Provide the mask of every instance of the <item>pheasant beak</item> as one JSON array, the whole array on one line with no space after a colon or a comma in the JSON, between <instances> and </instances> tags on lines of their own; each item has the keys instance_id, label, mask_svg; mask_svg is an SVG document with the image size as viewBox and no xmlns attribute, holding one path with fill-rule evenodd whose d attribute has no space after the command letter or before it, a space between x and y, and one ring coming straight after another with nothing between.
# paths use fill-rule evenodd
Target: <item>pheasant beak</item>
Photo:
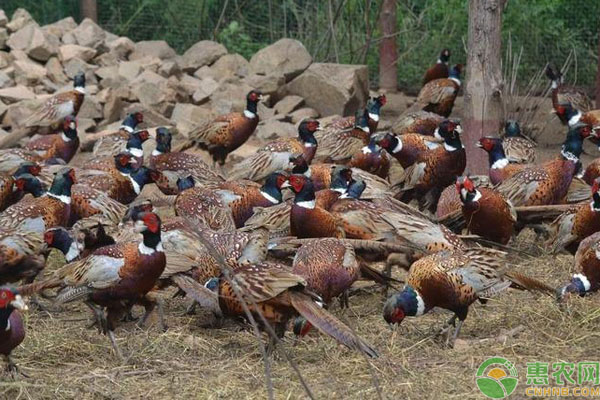
<instances>
[{"instance_id":1,"label":"pheasant beak","mask_svg":"<svg viewBox=\"0 0 600 400\"><path fill-rule=\"evenodd\" d=\"M290 185L289 180L287 180L281 185L281 189L288 188L292 187L291 186L291 183Z\"/></svg>"},{"instance_id":2,"label":"pheasant beak","mask_svg":"<svg viewBox=\"0 0 600 400\"><path fill-rule=\"evenodd\" d=\"M24 311L28 309L28 307L25 303L23 299L20 295L16 295L15 299L10 303L16 309Z\"/></svg>"},{"instance_id":3,"label":"pheasant beak","mask_svg":"<svg viewBox=\"0 0 600 400\"><path fill-rule=\"evenodd\" d=\"M147 228L143 220L137 220L134 225L134 230L139 233L144 232Z\"/></svg>"},{"instance_id":4,"label":"pheasant beak","mask_svg":"<svg viewBox=\"0 0 600 400\"><path fill-rule=\"evenodd\" d=\"M476 147L481 148L483 148L483 146L481 142L478 141L475 143Z\"/></svg>"}]
</instances>

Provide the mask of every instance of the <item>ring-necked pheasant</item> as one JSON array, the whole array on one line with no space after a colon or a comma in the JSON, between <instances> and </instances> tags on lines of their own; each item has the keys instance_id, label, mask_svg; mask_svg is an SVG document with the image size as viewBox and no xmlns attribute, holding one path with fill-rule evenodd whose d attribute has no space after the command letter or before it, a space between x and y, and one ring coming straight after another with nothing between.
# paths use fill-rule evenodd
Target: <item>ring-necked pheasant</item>
<instances>
[{"instance_id":1,"label":"ring-necked pheasant","mask_svg":"<svg viewBox=\"0 0 600 400\"><path fill-rule=\"evenodd\" d=\"M310 164L317 150L318 146L314 134L321 129L318 121L314 120L306 120L301 122L298 128L298 138L282 139L271 142L260 148L257 152L241 161L233 166L228 175L230 179L248 179L254 181L259 181L265 178L272 173L279 170L290 171L292 163L289 158L301 155Z\"/></svg>"},{"instance_id":2,"label":"ring-necked pheasant","mask_svg":"<svg viewBox=\"0 0 600 400\"><path fill-rule=\"evenodd\" d=\"M112 167L112 161L115 155L122 153L127 153L135 157L135 164L133 164L135 168L141 167L143 165L144 159L143 143L149 139L149 132L146 130L138 130L128 134L128 139L121 141L111 143L110 149L106 148L101 148L90 161L86 163L86 168L105 171L109 171Z\"/></svg>"},{"instance_id":3,"label":"ring-necked pheasant","mask_svg":"<svg viewBox=\"0 0 600 400\"><path fill-rule=\"evenodd\" d=\"M557 112L557 105L565 103L571 103L576 108L585 112L592 110L593 106L589 98L583 90L570 86L563 85L563 78L561 70L554 70L549 64L545 71L546 75L551 81L551 94L553 107ZM557 113L563 124L568 123L561 114Z\"/></svg>"},{"instance_id":4,"label":"ring-necked pheasant","mask_svg":"<svg viewBox=\"0 0 600 400\"><path fill-rule=\"evenodd\" d=\"M318 143L317 153L314 160L326 162L345 163L358 151L369 143L370 139L371 133L368 123L368 114L367 110L358 110L355 115L354 126L351 128L338 128L334 126L326 127L323 130L316 133L315 137Z\"/></svg>"},{"instance_id":5,"label":"ring-necked pheasant","mask_svg":"<svg viewBox=\"0 0 600 400\"><path fill-rule=\"evenodd\" d=\"M94 145L92 152L94 156L99 157L113 156L123 151L124 151L126 144L129 139L131 134L135 132L137 125L144 122L143 114L140 112L134 112L127 115L120 126L118 131L104 136L98 139Z\"/></svg>"},{"instance_id":6,"label":"ring-necked pheasant","mask_svg":"<svg viewBox=\"0 0 600 400\"><path fill-rule=\"evenodd\" d=\"M45 230L55 226L67 226L69 222L71 206L71 190L72 186L76 181L73 169L66 167L57 173L48 192L42 196L19 202L9 207L0 214L0 226L7 228L16 228L18 227L42 234Z\"/></svg>"},{"instance_id":7,"label":"ring-necked pheasant","mask_svg":"<svg viewBox=\"0 0 600 400\"><path fill-rule=\"evenodd\" d=\"M56 303L64 303L74 301L84 301L95 311L104 331L109 337L116 353L122 358L114 337L115 324L126 310L128 304L139 303L148 306L147 311L152 309L154 301L147 295L165 269L166 259L161 240L161 220L155 213L142 213L135 225L137 231L143 234L142 242L126 242L100 248L95 251L87 258L68 264L54 272L53 276L43 281L22 287L22 293L36 292L49 288L62 287L56 298ZM105 317L103 308L108 311Z\"/></svg>"},{"instance_id":8,"label":"ring-necked pheasant","mask_svg":"<svg viewBox=\"0 0 600 400\"><path fill-rule=\"evenodd\" d=\"M50 135L44 135L29 141L24 147L27 150L37 153L43 160L54 159L58 159L63 160L66 164L70 161L77 151L79 147L79 139L77 133L77 123L75 117L68 115L63 121L62 128L62 132Z\"/></svg>"},{"instance_id":9,"label":"ring-necked pheasant","mask_svg":"<svg viewBox=\"0 0 600 400\"><path fill-rule=\"evenodd\" d=\"M203 149L208 151L215 161L222 165L224 164L228 154L232 152L245 143L252 134L258 125L259 119L257 112L257 104L262 98L262 94L256 90L251 90L246 97L247 102L246 109L241 113L231 113L220 116L211 121L203 124L192 130L188 135L188 142L183 146L182 151L196 145Z\"/></svg>"},{"instance_id":10,"label":"ring-necked pheasant","mask_svg":"<svg viewBox=\"0 0 600 400\"><path fill-rule=\"evenodd\" d=\"M399 293L393 295L386 301L383 311L384 319L390 324L399 324L408 316L421 316L435 307L443 308L451 311L455 314L448 325L458 320L452 339L448 338L447 343L453 344L468 313L469 307L476 300L492 296L512 286L519 289L540 291L554 295L554 290L545 284L516 272L506 270L506 261L502 252L478 248L451 252L442 252L427 256L417 261L411 266L405 288Z\"/></svg>"},{"instance_id":11,"label":"ring-necked pheasant","mask_svg":"<svg viewBox=\"0 0 600 400\"><path fill-rule=\"evenodd\" d=\"M549 243L553 254L565 249L574 254L580 241L596 232L600 231L600 193L598 193L600 186L600 178L596 178L591 189L592 197L591 201L576 205L558 217L551 225L550 229L552 233Z\"/></svg>"},{"instance_id":12,"label":"ring-necked pheasant","mask_svg":"<svg viewBox=\"0 0 600 400\"><path fill-rule=\"evenodd\" d=\"M324 309L320 303L320 298L305 289L306 285L305 279L291 272L281 265L275 264L250 264L233 266L232 280L247 303L248 308L257 320L263 322L258 316L260 312L273 328L279 338L283 337L289 320L297 315L301 315L320 331L330 336L351 349L360 351L371 357L378 357L377 353L368 343L356 336L352 330ZM223 277L210 279L205 285L218 294L220 307L225 316L245 317L241 299L237 296L230 282ZM272 337L270 351L276 343Z\"/></svg>"},{"instance_id":13,"label":"ring-necked pheasant","mask_svg":"<svg viewBox=\"0 0 600 400\"><path fill-rule=\"evenodd\" d=\"M419 199L419 203L427 207L435 207L443 189L455 182L456 177L462 175L466 166L466 154L460 138L462 129L458 123L446 119L436 131L436 137L441 137L444 141L443 146L422 153L414 164L404 170L401 180L396 185L400 190L398 196L408 201L413 198Z\"/></svg>"},{"instance_id":14,"label":"ring-necked pheasant","mask_svg":"<svg viewBox=\"0 0 600 400\"><path fill-rule=\"evenodd\" d=\"M408 133L400 136L396 136L388 133L379 139L379 145L395 158L396 158L403 168L406 168L413 164L417 159L418 161L420 155L429 150L435 149L443 145L442 141L433 137L419 134L417 133Z\"/></svg>"},{"instance_id":15,"label":"ring-necked pheasant","mask_svg":"<svg viewBox=\"0 0 600 400\"><path fill-rule=\"evenodd\" d=\"M190 175L200 184L208 184L226 181L221 174L205 163L200 155L182 152L171 152L171 146L172 136L169 130L163 126L156 129L156 147L152 152L149 162L150 167L161 172L168 177L173 176L172 189L176 189L176 183L177 179ZM167 194L175 194L176 190L171 191Z\"/></svg>"},{"instance_id":16,"label":"ring-necked pheasant","mask_svg":"<svg viewBox=\"0 0 600 400\"><path fill-rule=\"evenodd\" d=\"M591 135L590 125L578 124L570 129L561 150L560 156L543 164L531 166L525 168L500 184L496 189L516 206L529 205L543 205L558 204L562 202L567 194L573 178L581 166L579 158L582 152L583 140Z\"/></svg>"},{"instance_id":17,"label":"ring-necked pheasant","mask_svg":"<svg viewBox=\"0 0 600 400\"><path fill-rule=\"evenodd\" d=\"M462 204L462 212L466 222L466 226L468 231L487 239L502 244L507 244L511 238L514 232L514 225L517 220L516 212L512 204L508 201L498 192L492 188L482 187L476 187L469 177L459 177L456 182L456 189L460 196Z\"/></svg>"},{"instance_id":18,"label":"ring-necked pheasant","mask_svg":"<svg viewBox=\"0 0 600 400\"><path fill-rule=\"evenodd\" d=\"M461 63L450 68L448 77L433 80L424 85L419 94L414 105L409 110L420 110L433 112L442 116L448 118L452 111L454 103L461 86L460 76L462 67Z\"/></svg>"},{"instance_id":19,"label":"ring-necked pheasant","mask_svg":"<svg viewBox=\"0 0 600 400\"><path fill-rule=\"evenodd\" d=\"M450 56L450 50L446 48L442 50L438 59L436 63L427 70L424 76L422 84L424 85L433 80L437 79L448 78L449 75L448 64Z\"/></svg>"},{"instance_id":20,"label":"ring-necked pheasant","mask_svg":"<svg viewBox=\"0 0 600 400\"><path fill-rule=\"evenodd\" d=\"M295 194L294 202L291 209L290 216L290 230L292 235L301 238L334 237L344 237L344 232L335 217L326 210L316 204L316 199L314 187L311 179L301 175L291 175L289 178L289 184L292 190Z\"/></svg>"},{"instance_id":21,"label":"ring-necked pheasant","mask_svg":"<svg viewBox=\"0 0 600 400\"><path fill-rule=\"evenodd\" d=\"M501 138L485 136L479 139L476 145L488 153L489 163L490 168L488 174L493 185L496 185L509 178L527 167L527 165L523 164L510 163L504 152L503 140Z\"/></svg>"},{"instance_id":22,"label":"ring-necked pheasant","mask_svg":"<svg viewBox=\"0 0 600 400\"><path fill-rule=\"evenodd\" d=\"M576 108L570 103L559 103L555 108L556 113L564 124L568 125L570 128L574 128L578 124L587 124L595 131L600 129L600 110L592 110L584 112ZM598 145L598 140L594 137L594 143Z\"/></svg>"},{"instance_id":23,"label":"ring-necked pheasant","mask_svg":"<svg viewBox=\"0 0 600 400\"><path fill-rule=\"evenodd\" d=\"M502 145L506 156L510 162L531 164L535 163L536 155L536 143L522 136L520 126L518 122L513 120L509 120L505 123L504 134Z\"/></svg>"},{"instance_id":24,"label":"ring-necked pheasant","mask_svg":"<svg viewBox=\"0 0 600 400\"><path fill-rule=\"evenodd\" d=\"M39 175L41 169L36 163L26 162L21 164L17 170L12 175L8 174L0 175L0 211L2 211L22 198L23 194L22 190L15 190L15 182L18 177L24 174L30 174L34 176Z\"/></svg>"},{"instance_id":25,"label":"ring-necked pheasant","mask_svg":"<svg viewBox=\"0 0 600 400\"><path fill-rule=\"evenodd\" d=\"M386 94L382 94L375 97L370 97L366 106L366 111L368 118L367 122L371 133L376 132L380 118L381 113L381 109L387 102ZM350 129L355 126L356 116L350 116L342 118L336 119L326 124L323 128L328 131L337 130L343 130Z\"/></svg>"},{"instance_id":26,"label":"ring-necked pheasant","mask_svg":"<svg viewBox=\"0 0 600 400\"><path fill-rule=\"evenodd\" d=\"M0 287L0 352L4 357L7 363L7 368L10 373L18 373L18 368L11 358L11 354L14 349L22 343L25 337L25 329L22 317L20 312L26 310L27 307L20 294L14 289L7 287Z\"/></svg>"},{"instance_id":27,"label":"ring-necked pheasant","mask_svg":"<svg viewBox=\"0 0 600 400\"><path fill-rule=\"evenodd\" d=\"M588 293L596 291L600 288L600 232L597 232L581 241L579 246L575 255L575 268L576 272L572 277L570 283L564 286L557 291L557 296L559 301L565 300L572 293L582 296Z\"/></svg>"},{"instance_id":28,"label":"ring-necked pheasant","mask_svg":"<svg viewBox=\"0 0 600 400\"><path fill-rule=\"evenodd\" d=\"M386 151L385 153L379 144L379 140L375 137L371 137L369 144L353 155L347 165L352 168L358 168L380 177L381 178L386 179L388 176L390 168L390 159Z\"/></svg>"},{"instance_id":29,"label":"ring-necked pheasant","mask_svg":"<svg viewBox=\"0 0 600 400\"><path fill-rule=\"evenodd\" d=\"M422 135L433 136L435 130L445 118L438 114L431 112L419 110L420 111L408 111L402 114L394 123L392 127L392 132L397 135L402 135L410 133L417 133Z\"/></svg>"}]
</instances>

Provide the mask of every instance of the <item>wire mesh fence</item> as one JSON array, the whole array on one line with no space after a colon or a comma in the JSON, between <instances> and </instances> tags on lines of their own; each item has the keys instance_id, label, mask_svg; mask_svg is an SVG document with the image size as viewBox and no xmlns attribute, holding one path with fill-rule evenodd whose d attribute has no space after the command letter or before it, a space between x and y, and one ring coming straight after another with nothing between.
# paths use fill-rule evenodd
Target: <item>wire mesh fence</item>
<instances>
[{"instance_id":1,"label":"wire mesh fence","mask_svg":"<svg viewBox=\"0 0 600 400\"><path fill-rule=\"evenodd\" d=\"M143 40L164 39L180 53L199 40L207 39L220 41L231 51L249 58L259 49L283 37L291 37L301 41L317 61L368 64L372 81L376 86L378 67L378 44L381 37L377 22L381 1L373 0L98 0L98 20L102 27L119 35L127 36L136 41ZM574 60L566 79L591 91L595 82L600 26L600 0L509 0L503 19L504 43L510 39L513 49L523 48L518 80L525 82L548 61L560 66L571 53ZM434 61L442 47L449 47L453 53L452 62L465 62L468 19L468 0L397 0L398 81L401 89L411 92L418 90L423 70ZM70 15L79 16L78 0L0 0L0 6L10 14L18 7L26 7L41 25Z\"/></svg>"}]
</instances>

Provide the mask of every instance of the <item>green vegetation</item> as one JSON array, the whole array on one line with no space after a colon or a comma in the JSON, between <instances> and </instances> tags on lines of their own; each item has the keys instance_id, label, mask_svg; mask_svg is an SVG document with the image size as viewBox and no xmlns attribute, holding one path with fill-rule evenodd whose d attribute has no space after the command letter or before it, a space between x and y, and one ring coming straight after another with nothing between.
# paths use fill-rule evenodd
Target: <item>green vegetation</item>
<instances>
[{"instance_id":1,"label":"green vegetation","mask_svg":"<svg viewBox=\"0 0 600 400\"><path fill-rule=\"evenodd\" d=\"M231 51L237 52L248 58L256 51L281 37L292 37L302 41L317 61L369 64L372 79L377 77L378 50L377 46L380 35L376 22L381 1L370 0L98 0L99 17L101 25L117 34L128 36L135 40L152 39L164 39L181 52L200 39L220 40ZM597 56L597 44L600 27L600 2L596 0L510 0L505 13L503 34L506 43L510 35L514 49L524 48L520 77L525 81L548 61L561 65L572 50L576 61L569 71L568 81L589 87L594 84ZM417 89L424 69L434 61L442 47L449 47L453 53L452 62L464 62L467 31L467 0L398 0L398 70L400 87L410 91ZM69 15L78 15L78 0L3 0L2 5L9 15L18 7L26 7L40 23L48 23Z\"/></svg>"}]
</instances>

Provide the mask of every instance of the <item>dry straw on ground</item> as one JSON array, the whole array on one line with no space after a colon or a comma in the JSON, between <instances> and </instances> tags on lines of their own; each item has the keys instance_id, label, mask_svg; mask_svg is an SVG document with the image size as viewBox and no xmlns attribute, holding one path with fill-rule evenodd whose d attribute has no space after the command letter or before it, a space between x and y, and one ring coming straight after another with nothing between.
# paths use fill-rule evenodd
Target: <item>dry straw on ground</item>
<instances>
[{"instance_id":1,"label":"dry straw on ground","mask_svg":"<svg viewBox=\"0 0 600 400\"><path fill-rule=\"evenodd\" d=\"M367 284L350 298L351 309L342 312L336 305L332 311L345 320L378 349L382 357L372 362L372 370L363 356L340 347L330 338L314 333L295 345L289 332L283 344L292 355L316 398L377 398L377 392L373 384L372 373L376 376L384 398L421 399L481 399L482 395L475 386L474 375L479 364L489 356L503 356L516 363L521 379L515 398L524 398L525 363L532 361L567 361L600 360L600 297L574 298L564 310L549 297L514 291L503 294L484 305L473 306L455 348L449 350L434 335L448 315L440 311L417 319L409 318L393 332L381 318L382 298L379 290ZM112 353L108 339L87 328L89 314L83 306L73 305L49 315L38 311L28 312L26 319L28 334L26 340L14 353L15 359L29 378L8 379L5 374L0 381L0 399L161 399L188 398L193 399L266 398L263 362L252 331L230 322L220 329L202 328L202 316L184 316L186 302L171 298L166 303L168 332L160 333L153 319L149 328L138 329L133 323L126 323L116 331L121 350L131 358L123 365ZM531 233L525 231L519 238L520 247L539 256L523 262L521 270L557 286L569 278L572 268L572 256L544 257ZM281 354L275 354L272 365L275 399L307 398L292 369Z\"/></svg>"}]
</instances>

